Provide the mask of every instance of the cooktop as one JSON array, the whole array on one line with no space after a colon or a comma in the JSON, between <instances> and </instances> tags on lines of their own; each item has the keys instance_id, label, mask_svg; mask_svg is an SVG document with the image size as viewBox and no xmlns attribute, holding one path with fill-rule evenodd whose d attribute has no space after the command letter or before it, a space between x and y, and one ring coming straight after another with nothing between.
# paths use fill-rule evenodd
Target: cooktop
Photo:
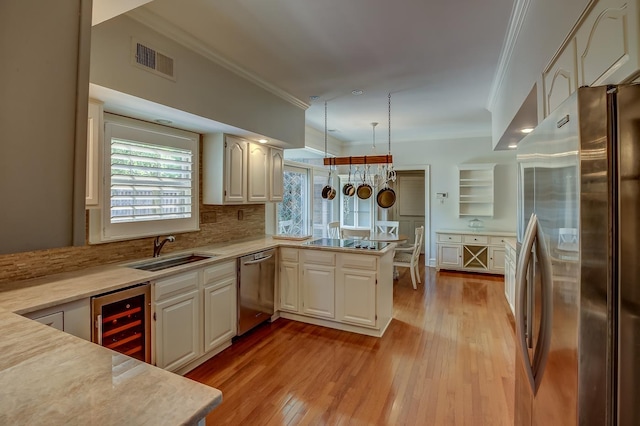
<instances>
[{"instance_id":1,"label":"cooktop","mask_svg":"<svg viewBox=\"0 0 640 426\"><path fill-rule=\"evenodd\" d=\"M379 242L366 240L344 239L339 239L321 238L315 240L306 242L301 245L315 246L348 248L368 250L381 250L390 244L386 242Z\"/></svg>"}]
</instances>

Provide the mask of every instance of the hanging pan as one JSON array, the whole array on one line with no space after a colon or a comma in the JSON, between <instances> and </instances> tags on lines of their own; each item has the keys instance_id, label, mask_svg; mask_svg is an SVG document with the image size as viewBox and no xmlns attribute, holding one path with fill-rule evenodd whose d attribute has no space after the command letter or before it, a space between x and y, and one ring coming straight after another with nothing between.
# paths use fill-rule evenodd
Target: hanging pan
<instances>
[{"instance_id":1,"label":"hanging pan","mask_svg":"<svg viewBox=\"0 0 640 426\"><path fill-rule=\"evenodd\" d=\"M332 172L330 167L329 171L329 175L328 178L327 185L323 187L321 194L324 199L332 200L334 199L336 194L336 190L331 186L331 174Z\"/></svg>"},{"instance_id":2,"label":"hanging pan","mask_svg":"<svg viewBox=\"0 0 640 426\"><path fill-rule=\"evenodd\" d=\"M377 198L377 203L379 207L386 209L392 207L395 203L396 199L396 195L394 190L388 186L388 180L386 180L383 188L378 191Z\"/></svg>"},{"instance_id":3,"label":"hanging pan","mask_svg":"<svg viewBox=\"0 0 640 426\"><path fill-rule=\"evenodd\" d=\"M354 195L356 191L356 189L351 180L352 170L352 165L351 158L350 156L349 165L349 174L348 181L344 186L342 190L343 194L350 197Z\"/></svg>"},{"instance_id":4,"label":"hanging pan","mask_svg":"<svg viewBox=\"0 0 640 426\"><path fill-rule=\"evenodd\" d=\"M370 198L372 194L372 186L367 183L366 178L367 169L366 162L366 156L365 159L365 166L364 166L362 182L357 188L356 193L358 197L359 198L364 200Z\"/></svg>"}]
</instances>

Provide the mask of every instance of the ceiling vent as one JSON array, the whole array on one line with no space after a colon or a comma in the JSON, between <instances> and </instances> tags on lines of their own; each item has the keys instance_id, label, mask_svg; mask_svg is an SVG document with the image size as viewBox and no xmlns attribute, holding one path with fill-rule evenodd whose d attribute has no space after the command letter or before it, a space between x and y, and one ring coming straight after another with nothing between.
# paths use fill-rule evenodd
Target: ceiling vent
<instances>
[{"instance_id":1,"label":"ceiling vent","mask_svg":"<svg viewBox=\"0 0 640 426\"><path fill-rule=\"evenodd\" d=\"M167 55L158 51L147 44L134 39L132 41L132 62L137 66L158 75L169 79L175 81L174 59Z\"/></svg>"}]
</instances>

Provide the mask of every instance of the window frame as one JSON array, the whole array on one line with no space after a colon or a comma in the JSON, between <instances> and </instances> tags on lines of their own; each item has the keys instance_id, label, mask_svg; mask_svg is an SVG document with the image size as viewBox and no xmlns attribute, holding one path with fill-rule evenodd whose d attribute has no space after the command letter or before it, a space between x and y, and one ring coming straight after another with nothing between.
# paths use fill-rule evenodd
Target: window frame
<instances>
[{"instance_id":1,"label":"window frame","mask_svg":"<svg viewBox=\"0 0 640 426\"><path fill-rule=\"evenodd\" d=\"M111 114L104 113L104 142L101 151L102 171L103 175L101 181L102 190L101 199L101 208L90 210L89 217L89 244L95 244L135 239L171 233L182 233L199 231L199 175L200 165L199 134ZM190 150L192 154L191 203L191 218L164 219L118 223L111 223L110 213L111 207L111 137L160 146L164 146Z\"/></svg>"},{"instance_id":2,"label":"window frame","mask_svg":"<svg viewBox=\"0 0 640 426\"><path fill-rule=\"evenodd\" d=\"M314 180L317 175L323 175L324 177L328 177L329 170L322 166L288 160L285 160L284 164L285 168L288 166L297 169L303 169L307 170L307 184L308 204L306 209L307 225L306 234L313 235L313 227L314 197L313 190ZM335 199L331 201L337 203L333 205L333 213L334 221L339 219L340 216L339 195ZM278 219L277 206L274 205L274 213L272 226L276 234L278 229ZM334 184L337 176L334 172ZM325 229L322 234L325 235L326 231Z\"/></svg>"}]
</instances>

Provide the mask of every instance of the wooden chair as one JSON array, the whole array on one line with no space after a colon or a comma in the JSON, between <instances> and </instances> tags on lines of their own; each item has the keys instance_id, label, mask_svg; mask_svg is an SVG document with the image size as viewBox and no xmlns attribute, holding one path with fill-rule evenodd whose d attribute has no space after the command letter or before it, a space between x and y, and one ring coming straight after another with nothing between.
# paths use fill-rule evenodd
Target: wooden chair
<instances>
[{"instance_id":1,"label":"wooden chair","mask_svg":"<svg viewBox=\"0 0 640 426\"><path fill-rule=\"evenodd\" d=\"M342 238L349 239L361 239L368 240L370 236L370 230L368 229L354 229L342 228Z\"/></svg>"},{"instance_id":2,"label":"wooden chair","mask_svg":"<svg viewBox=\"0 0 640 426\"><path fill-rule=\"evenodd\" d=\"M394 255L393 264L394 267L406 267L410 268L412 282L414 290L418 288L416 282L421 283L419 271L419 260L424 232L424 226L421 226L415 229L415 238L414 245L406 248L396 248Z\"/></svg>"},{"instance_id":3,"label":"wooden chair","mask_svg":"<svg viewBox=\"0 0 640 426\"><path fill-rule=\"evenodd\" d=\"M378 221L376 224L377 232L382 233L397 234L398 232L399 225L399 221Z\"/></svg>"},{"instance_id":4,"label":"wooden chair","mask_svg":"<svg viewBox=\"0 0 640 426\"><path fill-rule=\"evenodd\" d=\"M340 222L335 221L337 222L331 222L327 224L327 230L328 238L337 239L341 238L340 237Z\"/></svg>"}]
</instances>

